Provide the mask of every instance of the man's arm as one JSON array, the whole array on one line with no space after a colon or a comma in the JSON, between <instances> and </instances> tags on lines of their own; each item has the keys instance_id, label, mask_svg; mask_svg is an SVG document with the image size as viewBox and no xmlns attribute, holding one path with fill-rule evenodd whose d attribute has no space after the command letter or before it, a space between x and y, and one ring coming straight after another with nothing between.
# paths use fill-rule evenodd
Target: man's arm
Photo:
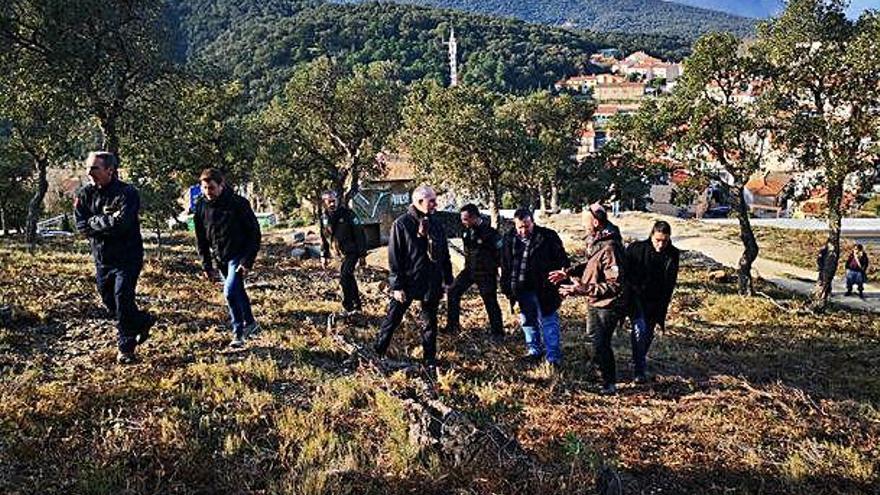
<instances>
[{"instance_id":1,"label":"man's arm","mask_svg":"<svg viewBox=\"0 0 880 495\"><path fill-rule=\"evenodd\" d=\"M252 269L258 252L261 246L261 230L254 212L248 200L240 197L241 218L245 221L245 233L247 240L245 247L246 251L241 264L248 270Z\"/></svg>"},{"instance_id":2,"label":"man's arm","mask_svg":"<svg viewBox=\"0 0 880 495\"><path fill-rule=\"evenodd\" d=\"M137 221L140 204L139 196L136 190L132 187L128 185L123 191L121 195L116 197L111 205L112 210L107 213L95 214L88 218L88 225L92 232L96 234L113 235L129 231L137 225Z\"/></svg>"},{"instance_id":3,"label":"man's arm","mask_svg":"<svg viewBox=\"0 0 880 495\"><path fill-rule=\"evenodd\" d=\"M89 225L89 220L92 215L88 205L88 199L86 191L82 190L77 192L74 203L74 215L76 227L78 232L88 237L94 236L94 232Z\"/></svg>"},{"instance_id":4,"label":"man's arm","mask_svg":"<svg viewBox=\"0 0 880 495\"><path fill-rule=\"evenodd\" d=\"M362 258L367 255L367 242L362 222L354 211L350 211L351 228L353 233L358 252L358 256Z\"/></svg>"},{"instance_id":5,"label":"man's arm","mask_svg":"<svg viewBox=\"0 0 880 495\"><path fill-rule=\"evenodd\" d=\"M622 292L623 268L621 265L622 259L618 256L613 247L609 245L605 247L600 255L600 268L603 273L604 282L582 285L575 291L579 294L600 298L606 298L618 295Z\"/></svg>"},{"instance_id":6,"label":"man's arm","mask_svg":"<svg viewBox=\"0 0 880 495\"><path fill-rule=\"evenodd\" d=\"M392 227L390 234L388 245L389 277L390 286L393 291L400 290L405 290L407 285L406 272L408 264L408 256L406 250L406 232L402 222L395 222Z\"/></svg>"},{"instance_id":7,"label":"man's arm","mask_svg":"<svg viewBox=\"0 0 880 495\"><path fill-rule=\"evenodd\" d=\"M213 264L211 256L210 243L208 239L204 223L203 216L204 206L201 200L196 206L193 219L194 221L194 227L198 252L202 259L203 270L207 273L213 271Z\"/></svg>"}]
</instances>

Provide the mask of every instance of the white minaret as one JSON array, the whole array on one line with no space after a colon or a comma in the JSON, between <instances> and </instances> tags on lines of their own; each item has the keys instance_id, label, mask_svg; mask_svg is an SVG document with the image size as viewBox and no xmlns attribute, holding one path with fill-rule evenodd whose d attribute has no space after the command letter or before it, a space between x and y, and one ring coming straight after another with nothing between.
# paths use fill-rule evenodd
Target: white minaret
<instances>
[{"instance_id":1,"label":"white minaret","mask_svg":"<svg viewBox=\"0 0 880 495\"><path fill-rule=\"evenodd\" d=\"M450 86L457 86L458 82L457 57L457 41L454 32L454 28L452 28L450 34L449 40L443 44L448 45L449 49L450 77Z\"/></svg>"}]
</instances>

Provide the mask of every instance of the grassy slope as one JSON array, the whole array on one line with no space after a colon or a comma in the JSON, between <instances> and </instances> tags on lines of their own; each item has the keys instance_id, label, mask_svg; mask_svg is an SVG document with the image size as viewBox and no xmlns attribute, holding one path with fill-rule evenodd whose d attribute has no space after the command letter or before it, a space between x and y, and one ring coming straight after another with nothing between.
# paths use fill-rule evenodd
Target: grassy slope
<instances>
[{"instance_id":1,"label":"grassy slope","mask_svg":"<svg viewBox=\"0 0 880 495\"><path fill-rule=\"evenodd\" d=\"M144 364L122 369L115 366L111 323L100 319L88 256L82 243L29 255L8 244L0 245L0 302L17 308L14 321L0 332L0 492L8 493L248 493L406 493L418 488L419 493L493 493L560 492L589 493L600 461L614 462L629 493L864 493L877 486L880 452L880 384L874 365L880 350L880 320L834 313L824 318L785 312L763 299L743 300L728 286L706 282L700 267L685 268L666 331L656 341L652 365L662 376L647 389L623 385L619 398L599 397L588 369L582 303L567 302L564 311L565 376L555 379L543 368L523 369L515 358L522 351L518 338L492 348L477 330L487 324L475 298L466 300L463 324L469 331L460 338L441 337L442 375L437 385L441 398L481 425L498 424L533 454L542 472L505 472L490 463L453 468L449 461L411 445L401 397L417 395L401 373L386 377L354 365L325 331L325 314L338 308L335 283L312 264L279 259L286 248L270 244L271 264L263 257L250 290L265 333L244 352L226 353L225 315L218 287L199 281L193 251L185 238L160 260L150 259L140 286L144 301L163 321L143 353ZM364 276L367 315L339 331L357 343L371 340L385 304L382 272L372 271ZM411 318L396 338L392 351L402 358L419 352ZM622 379L629 378L627 338L619 333L616 344ZM785 305L793 303L788 295L764 287Z\"/></svg>"}]
</instances>

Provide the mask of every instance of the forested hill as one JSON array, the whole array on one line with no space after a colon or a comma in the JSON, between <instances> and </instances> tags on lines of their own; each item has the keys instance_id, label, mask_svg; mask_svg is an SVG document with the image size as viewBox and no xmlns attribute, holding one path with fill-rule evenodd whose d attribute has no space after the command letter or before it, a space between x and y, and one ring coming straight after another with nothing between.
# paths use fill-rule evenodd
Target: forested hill
<instances>
[{"instance_id":1,"label":"forested hill","mask_svg":"<svg viewBox=\"0 0 880 495\"><path fill-rule=\"evenodd\" d=\"M179 34L179 53L193 61L206 63L229 71L231 76L243 81L252 99L258 103L267 101L283 87L296 64L327 54L354 63L389 60L397 63L405 80L429 77L445 81L448 73L446 39L453 25L459 41L460 74L463 82L486 85L494 89L512 91L546 88L561 77L589 71L589 55L602 47L618 47L628 52L641 49L660 57L679 59L688 53L690 43L682 39L655 35L635 35L580 32L525 23L520 21L468 14L456 11L386 3L346 5L313 1L251 0L180 0L173 15Z\"/></svg>"},{"instance_id":2,"label":"forested hill","mask_svg":"<svg viewBox=\"0 0 880 495\"><path fill-rule=\"evenodd\" d=\"M509 17L531 22L604 32L614 31L632 33L647 33L679 36L693 40L703 33L714 31L724 31L746 36L754 32L755 20L723 12L711 10L660 0L441 0L394 0L406 3L456 9L489 15ZM364 0L336 0L342 2L358 2Z\"/></svg>"}]
</instances>

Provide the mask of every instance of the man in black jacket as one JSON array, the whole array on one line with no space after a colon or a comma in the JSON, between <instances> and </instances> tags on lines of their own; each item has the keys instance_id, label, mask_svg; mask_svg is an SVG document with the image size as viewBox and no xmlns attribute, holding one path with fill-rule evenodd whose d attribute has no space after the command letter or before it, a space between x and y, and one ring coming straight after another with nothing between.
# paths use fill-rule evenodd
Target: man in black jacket
<instances>
[{"instance_id":1,"label":"man in black jacket","mask_svg":"<svg viewBox=\"0 0 880 495\"><path fill-rule=\"evenodd\" d=\"M626 264L627 282L631 290L630 313L632 324L631 338L635 383L647 383L646 357L657 327L663 328L671 298L676 284L679 267L680 251L671 244L671 227L666 221L659 221L654 224L649 239L631 243L626 250Z\"/></svg>"},{"instance_id":2,"label":"man in black jacket","mask_svg":"<svg viewBox=\"0 0 880 495\"><path fill-rule=\"evenodd\" d=\"M462 296L475 282L483 301L489 318L492 336L497 339L503 337L503 327L501 311L497 299L497 278L498 274L500 239L495 229L481 217L478 208L473 204L468 204L460 209L461 221L464 228L462 239L464 248L465 266L455 279L448 293L448 314L446 332L451 333L457 332L460 324L460 302Z\"/></svg>"},{"instance_id":3,"label":"man in black jacket","mask_svg":"<svg viewBox=\"0 0 880 495\"><path fill-rule=\"evenodd\" d=\"M144 253L139 221L140 198L136 188L117 179L118 159L112 152L91 152L86 161L93 184L85 186L77 193L74 204L74 213L77 230L89 238L96 269L97 286L104 305L117 322L118 344L117 363L126 364L135 363L135 347L148 339L150 327L155 321L151 315L138 310L135 299L136 284L143 265Z\"/></svg>"},{"instance_id":4,"label":"man in black jacket","mask_svg":"<svg viewBox=\"0 0 880 495\"><path fill-rule=\"evenodd\" d=\"M326 268L331 255L331 243L342 257L340 272L340 283L343 295L344 316L355 314L361 310L361 302L356 279L354 273L359 259L363 267L367 264L365 259L367 252L366 240L362 225L356 214L349 208L338 205L336 192L327 192L322 195L325 216L322 220L322 267Z\"/></svg>"},{"instance_id":5,"label":"man in black jacket","mask_svg":"<svg viewBox=\"0 0 880 495\"><path fill-rule=\"evenodd\" d=\"M224 295L228 304L232 323L233 337L229 347L243 347L245 338L258 332L260 328L253 317L250 300L245 290L244 279L252 269L261 244L261 231L255 215L247 199L236 194L227 185L221 172L209 167L202 172L200 180L203 195L196 204L194 220L198 251L201 256L205 276L210 280L216 280L220 271L224 284Z\"/></svg>"},{"instance_id":6,"label":"man in black jacket","mask_svg":"<svg viewBox=\"0 0 880 495\"><path fill-rule=\"evenodd\" d=\"M392 225L388 247L390 275L389 279L392 295L387 314L381 325L374 348L380 356L384 356L388 349L393 333L400 324L408 308L415 299L421 302L421 337L424 363L429 367L436 366L437 309L443 294L453 281L447 238L440 222L432 218L437 205L435 192L430 187L420 186L412 194L412 203L407 212L397 218Z\"/></svg>"},{"instance_id":7,"label":"man in black jacket","mask_svg":"<svg viewBox=\"0 0 880 495\"><path fill-rule=\"evenodd\" d=\"M549 278L549 273L569 267L569 261L562 242L557 233L553 230L535 225L531 211L527 209L518 209L514 215L514 227L504 236L501 255L501 290L512 303L519 303L520 320L524 333L528 359L537 361L544 357L554 367L561 366L560 322L558 312L562 300L557 287Z\"/></svg>"}]
</instances>

